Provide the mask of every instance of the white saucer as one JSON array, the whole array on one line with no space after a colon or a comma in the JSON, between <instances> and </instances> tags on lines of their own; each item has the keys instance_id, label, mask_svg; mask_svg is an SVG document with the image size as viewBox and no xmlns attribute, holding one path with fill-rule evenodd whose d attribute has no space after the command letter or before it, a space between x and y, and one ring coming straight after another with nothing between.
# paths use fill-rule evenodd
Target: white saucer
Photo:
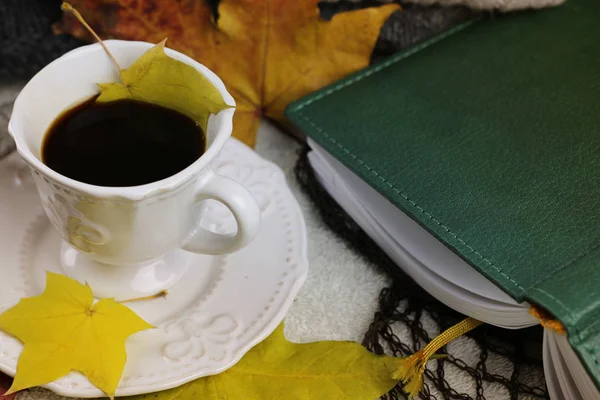
<instances>
[{"instance_id":1,"label":"white saucer","mask_svg":"<svg viewBox=\"0 0 600 400\"><path fill-rule=\"evenodd\" d=\"M307 276L306 233L302 213L287 185L281 170L235 139L230 139L213 167L217 173L236 179L254 195L262 210L262 221L259 235L249 246L234 254L226 256L195 256L185 276L169 292L167 298L128 304L132 309L157 328L134 335L127 342L128 359L122 379L116 394L122 396L153 392L172 388L201 377L219 373L234 365L252 347L265 338L280 324ZM40 294L45 286L45 270L59 272L59 237L43 213L38 195L24 164L15 153L0 162L0 309L1 313L23 298ZM78 373L71 374L45 386L58 394L75 397L100 397L104 394ZM0 332L0 370L14 377L22 346L18 340ZM235 222L227 209L218 202L206 202L212 211L201 224L217 232L225 233L235 229Z\"/></svg>"}]
</instances>

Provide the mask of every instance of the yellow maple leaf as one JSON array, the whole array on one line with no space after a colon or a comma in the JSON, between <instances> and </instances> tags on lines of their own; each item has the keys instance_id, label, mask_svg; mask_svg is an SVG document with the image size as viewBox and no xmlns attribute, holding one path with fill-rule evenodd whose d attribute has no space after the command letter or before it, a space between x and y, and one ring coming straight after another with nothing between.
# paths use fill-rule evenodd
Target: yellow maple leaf
<instances>
[{"instance_id":1,"label":"yellow maple leaf","mask_svg":"<svg viewBox=\"0 0 600 400\"><path fill-rule=\"evenodd\" d=\"M226 104L221 94L211 81L193 67L183 62L168 56L164 51L167 38L149 49L131 65L127 69L122 69L118 62L101 38L97 35L77 10L68 2L62 2L61 10L72 13L77 19L102 46L118 70L121 82L98 83L101 92L95 102L104 103L127 99L147 102L175 110L189 117L206 130L210 113L215 114L227 108L234 107Z\"/></svg>"},{"instance_id":2,"label":"yellow maple leaf","mask_svg":"<svg viewBox=\"0 0 600 400\"><path fill-rule=\"evenodd\" d=\"M24 343L24 348L19 359L15 378L8 394L24 389L49 383L74 371L80 371L96 386L112 398L122 374L126 359L125 340L132 334L153 327L127 307L110 299L103 299L94 304L94 298L89 287L64 276L48 272L46 278L46 289L40 296L22 299L17 305L0 315L0 329L16 337Z\"/></svg>"},{"instance_id":3,"label":"yellow maple leaf","mask_svg":"<svg viewBox=\"0 0 600 400\"><path fill-rule=\"evenodd\" d=\"M164 49L166 38L158 44L147 51L128 68L119 72L123 82L105 83L100 83L101 94L96 101L101 103L124 99L130 99L148 102L179 111L193 119L206 130L209 115L230 107L225 103L221 94L212 83L194 68L165 54Z\"/></svg>"},{"instance_id":4,"label":"yellow maple leaf","mask_svg":"<svg viewBox=\"0 0 600 400\"><path fill-rule=\"evenodd\" d=\"M243 400L278 400L282 399L297 400L319 399L336 400L374 400L387 393L395 386L398 380L392 378L392 374L396 371L401 360L390 356L375 356L358 343L341 341L326 341L303 344L294 344L285 339L281 324L273 334L246 354L236 365L220 374L199 379L177 388L157 393L132 397L131 400L214 399Z\"/></svg>"},{"instance_id":5,"label":"yellow maple leaf","mask_svg":"<svg viewBox=\"0 0 600 400\"><path fill-rule=\"evenodd\" d=\"M140 40L156 43L168 37L169 46L194 58L212 70L221 77L238 104L234 118L234 136L253 146L260 117L264 116L285 124L284 110L289 103L332 82L367 66L382 24L400 6L392 4L336 14L329 22L320 18L316 0L220 0L218 8L218 21L214 20L212 11L205 0L73 0L72 4L79 10L101 37ZM89 33L71 16L65 15L59 30L69 32L79 37L89 38Z\"/></svg>"}]
</instances>

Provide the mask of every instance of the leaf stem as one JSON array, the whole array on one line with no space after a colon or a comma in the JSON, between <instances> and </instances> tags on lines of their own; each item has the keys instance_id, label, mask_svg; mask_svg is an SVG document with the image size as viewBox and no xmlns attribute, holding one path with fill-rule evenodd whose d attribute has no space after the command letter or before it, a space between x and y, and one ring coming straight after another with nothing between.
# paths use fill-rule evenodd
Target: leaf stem
<instances>
[{"instance_id":1,"label":"leaf stem","mask_svg":"<svg viewBox=\"0 0 600 400\"><path fill-rule=\"evenodd\" d=\"M166 290L165 290L153 295L136 298L128 299L129 300L120 301L120 303L126 303L143 301L156 299L161 298L166 298L168 294Z\"/></svg>"},{"instance_id":2,"label":"leaf stem","mask_svg":"<svg viewBox=\"0 0 600 400\"><path fill-rule=\"evenodd\" d=\"M64 11L71 12L79 21L94 37L100 44L117 67L119 72L123 71L116 59L102 40L96 33L88 24L82 16L71 4L67 2L63 2L61 5L61 9Z\"/></svg>"}]
</instances>

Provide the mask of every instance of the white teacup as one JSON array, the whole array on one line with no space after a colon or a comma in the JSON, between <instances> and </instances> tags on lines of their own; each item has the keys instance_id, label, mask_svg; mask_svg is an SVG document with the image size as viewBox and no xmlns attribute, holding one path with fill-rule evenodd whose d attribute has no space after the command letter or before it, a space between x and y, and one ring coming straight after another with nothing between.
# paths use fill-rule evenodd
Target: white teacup
<instances>
[{"instance_id":1,"label":"white teacup","mask_svg":"<svg viewBox=\"0 0 600 400\"><path fill-rule=\"evenodd\" d=\"M210 167L231 134L234 109L224 110L210 117L206 133L207 150L198 160L176 175L150 184L132 187L100 187L76 181L53 171L41 161L41 147L47 128L62 112L98 93L97 83L119 81L118 71L100 45L94 44L71 51L47 66L31 79L16 99L9 127L20 155L29 164L46 213L64 241L61 251L61 262L66 274L80 281L89 283L96 297L112 297L122 300L153 295L169 288L181 278L187 268L193 253L222 254L234 252L249 243L259 231L260 210L253 196L237 182L213 173ZM212 198L226 205L237 221L237 234L221 235L205 230L198 225L204 211L200 201ZM154 44L139 42L110 40L105 43L123 68L127 68ZM210 80L221 93L227 105L235 105L235 101L215 74L189 57L170 49L164 49L168 55L193 67Z\"/></svg>"}]
</instances>

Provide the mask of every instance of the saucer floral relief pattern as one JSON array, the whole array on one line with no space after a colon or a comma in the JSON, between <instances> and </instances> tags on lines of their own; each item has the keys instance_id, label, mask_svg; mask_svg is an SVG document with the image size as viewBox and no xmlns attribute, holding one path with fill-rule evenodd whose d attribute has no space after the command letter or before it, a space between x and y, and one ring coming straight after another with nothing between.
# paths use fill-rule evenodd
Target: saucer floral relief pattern
<instances>
[{"instance_id":1,"label":"saucer floral relief pattern","mask_svg":"<svg viewBox=\"0 0 600 400\"><path fill-rule=\"evenodd\" d=\"M277 326L305 279L307 271L305 230L299 208L288 187L283 172L276 166L261 158L239 142L232 140L225 147L213 166L215 173L232 178L250 190L260 207L265 225L270 229L261 230L261 240L255 243L275 243L276 249L265 258L261 245L250 246L248 255L258 259L263 268L259 274L253 266L245 263L245 256L225 256L210 259L212 271L202 290L189 295L186 306L175 314L167 313L157 321L157 330L139 342L132 341L132 362L140 362L138 355L143 353L144 369L125 372L119 391L123 396L167 389L174 382L187 381L222 370L241 358L262 337ZM29 269L31 261L40 255L47 256L44 243L48 243L54 228L40 229L40 225L34 224L29 231L37 233L30 237L23 231L0 246L7 257L6 269L13 265L10 261L24 249L28 255L23 270L28 281L24 289L30 291L35 284L31 274L38 270ZM80 217L77 202L83 200L75 193L68 193L49 182L43 182L42 198L50 212L50 217L66 229L70 217ZM4 215L10 224L19 219L20 204L35 204L36 213L43 215L34 185L24 185L21 190L12 190L7 202L0 201L0 216ZM48 385L55 392L74 397L93 397L101 395L86 379L76 374L71 374ZM4 371L14 369L21 350L20 344L0 334L0 365ZM235 228L233 217L224 206L214 201L215 212L202 218L224 229ZM232 290L236 292L242 304L235 306L230 303ZM88 235L87 231L71 220L75 232ZM6 278L11 285L17 283L21 278L9 274ZM0 295L0 309L13 302ZM0 179L0 190L15 183ZM91 234L85 238L94 241L100 238ZM158 351L143 352L149 346ZM44 217L42 226L47 226L48 219ZM13 241L23 246L12 246ZM84 227L87 221L80 219ZM34 179L43 179L38 174Z\"/></svg>"},{"instance_id":2,"label":"saucer floral relief pattern","mask_svg":"<svg viewBox=\"0 0 600 400\"><path fill-rule=\"evenodd\" d=\"M179 362L192 359L196 360L206 357L212 362L218 362L226 359L230 341L234 339L242 330L241 322L235 320L230 314L222 314L207 320L199 319L200 314L193 311L185 313L185 317L169 323L165 328L166 333L173 339L164 345L162 349L163 356L173 362ZM214 173L233 179L248 189L258 203L262 216L268 215L273 197L273 185L279 183L284 180L283 176L270 166L263 163L240 163L235 151L216 161L213 167ZM205 214L200 224L205 228L218 233L229 233L235 231L236 223L230 211L220 202L208 200L205 205Z\"/></svg>"},{"instance_id":3,"label":"saucer floral relief pattern","mask_svg":"<svg viewBox=\"0 0 600 400\"><path fill-rule=\"evenodd\" d=\"M193 359L197 360L207 356L212 361L218 362L227 359L227 353L228 345L235 336L240 327L239 323L234 320L232 316L225 314L219 315L211 319L202 320L198 319L198 315L167 325L165 328L167 335L179 337L169 342L162 349L163 356L170 360L177 362L189 359Z\"/></svg>"}]
</instances>

